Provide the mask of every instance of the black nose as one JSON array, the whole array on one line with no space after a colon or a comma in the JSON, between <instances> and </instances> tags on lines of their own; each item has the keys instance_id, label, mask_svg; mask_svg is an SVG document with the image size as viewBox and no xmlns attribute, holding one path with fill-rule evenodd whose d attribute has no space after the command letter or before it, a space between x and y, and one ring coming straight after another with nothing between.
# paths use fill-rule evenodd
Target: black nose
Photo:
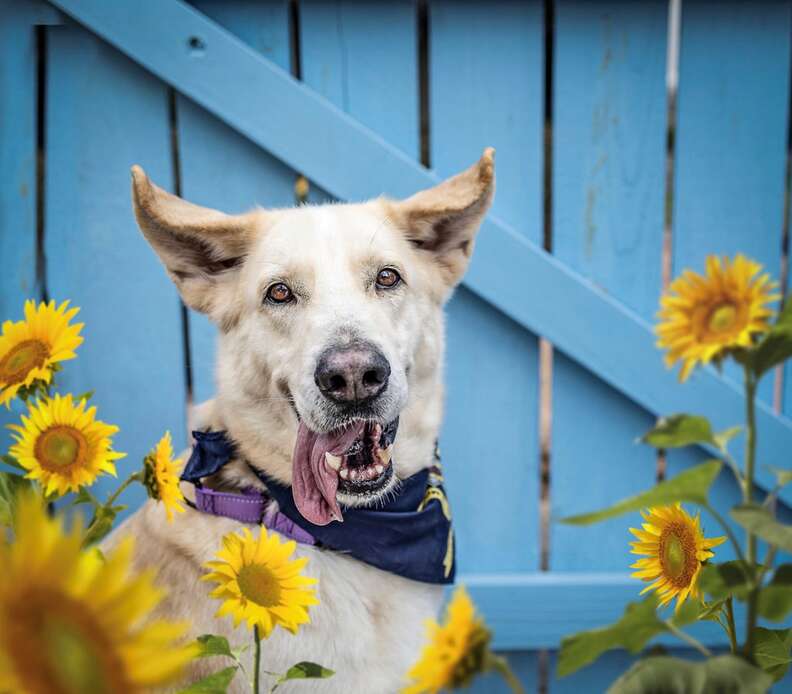
<instances>
[{"instance_id":1,"label":"black nose","mask_svg":"<svg viewBox=\"0 0 792 694\"><path fill-rule=\"evenodd\" d=\"M346 346L329 348L320 355L315 372L315 382L322 393L330 399L340 403L358 403L370 400L381 394L387 385L391 367L384 355L373 345L363 342L356 342Z\"/></svg>"}]
</instances>

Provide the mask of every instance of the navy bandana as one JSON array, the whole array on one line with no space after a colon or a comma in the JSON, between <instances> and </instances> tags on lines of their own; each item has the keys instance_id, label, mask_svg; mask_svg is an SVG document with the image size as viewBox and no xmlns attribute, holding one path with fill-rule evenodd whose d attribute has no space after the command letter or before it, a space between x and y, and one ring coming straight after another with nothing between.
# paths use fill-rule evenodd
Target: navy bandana
<instances>
[{"instance_id":1,"label":"navy bandana","mask_svg":"<svg viewBox=\"0 0 792 694\"><path fill-rule=\"evenodd\" d=\"M375 509L343 508L344 522L333 521L324 526L314 525L301 516L295 504L291 489L250 467L266 486L269 494L278 504L281 513L325 547L348 555L377 568L414 580L437 584L453 584L455 572L454 540L449 507L442 485L442 478L437 469L425 469L402 481L396 492ZM223 431L215 432L193 432L196 443L181 478L199 486L200 479L215 473L236 456L235 446Z\"/></svg>"}]
</instances>

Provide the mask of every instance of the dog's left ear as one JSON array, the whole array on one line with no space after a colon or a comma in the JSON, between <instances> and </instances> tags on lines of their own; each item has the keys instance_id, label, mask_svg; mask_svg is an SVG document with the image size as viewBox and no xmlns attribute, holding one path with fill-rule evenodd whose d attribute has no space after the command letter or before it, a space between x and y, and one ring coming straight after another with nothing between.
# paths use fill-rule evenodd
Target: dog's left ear
<instances>
[{"instance_id":1,"label":"dog's left ear","mask_svg":"<svg viewBox=\"0 0 792 694\"><path fill-rule=\"evenodd\" d=\"M432 255L449 286L453 286L460 281L468 265L473 249L475 236L493 198L495 189L494 148L487 148L478 162L468 169L436 186L418 193L403 201L386 203L390 220L398 226L415 246Z\"/></svg>"}]
</instances>

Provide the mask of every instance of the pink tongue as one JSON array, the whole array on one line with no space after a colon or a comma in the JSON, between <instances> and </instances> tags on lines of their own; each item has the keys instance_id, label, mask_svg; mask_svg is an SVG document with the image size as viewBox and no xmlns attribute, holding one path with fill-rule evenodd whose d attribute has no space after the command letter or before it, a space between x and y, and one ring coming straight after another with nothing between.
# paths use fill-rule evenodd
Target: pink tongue
<instances>
[{"instance_id":1,"label":"pink tongue","mask_svg":"<svg viewBox=\"0 0 792 694\"><path fill-rule=\"evenodd\" d=\"M361 438L365 427L365 422L356 422L346 429L325 434L318 434L310 430L300 421L293 458L293 475L292 488L295 504L305 519L316 525L326 525L333 520L344 521L336 497L338 482L338 473L327 465L325 452L339 457L343 456L357 439Z\"/></svg>"}]
</instances>

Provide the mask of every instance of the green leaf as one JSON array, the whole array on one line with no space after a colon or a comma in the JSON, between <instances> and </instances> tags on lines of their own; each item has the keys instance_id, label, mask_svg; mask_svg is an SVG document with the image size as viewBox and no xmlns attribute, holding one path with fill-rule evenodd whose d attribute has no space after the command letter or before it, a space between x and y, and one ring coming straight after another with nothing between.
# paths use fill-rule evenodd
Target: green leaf
<instances>
[{"instance_id":1,"label":"green leaf","mask_svg":"<svg viewBox=\"0 0 792 694\"><path fill-rule=\"evenodd\" d=\"M83 546L87 546L98 543L111 531L116 518L119 513L127 508L123 505L109 507L101 506L96 509L94 518L85 535L83 542Z\"/></svg>"},{"instance_id":2,"label":"green leaf","mask_svg":"<svg viewBox=\"0 0 792 694\"><path fill-rule=\"evenodd\" d=\"M744 601L755 580L755 571L751 570L750 565L742 561L735 560L718 564L708 563L703 567L700 578L699 587L715 600L722 600L732 596Z\"/></svg>"},{"instance_id":3,"label":"green leaf","mask_svg":"<svg viewBox=\"0 0 792 694\"><path fill-rule=\"evenodd\" d=\"M694 662L667 656L655 656L643 659L637 662L608 689L608 694L712 694L716 693L764 694L772 684L772 677L740 657L732 655L722 655L702 661Z\"/></svg>"},{"instance_id":4,"label":"green leaf","mask_svg":"<svg viewBox=\"0 0 792 694\"><path fill-rule=\"evenodd\" d=\"M88 402L92 399L95 394L95 390L93 389L80 394L74 398L74 402L78 403L84 400Z\"/></svg>"},{"instance_id":5,"label":"green leaf","mask_svg":"<svg viewBox=\"0 0 792 694\"><path fill-rule=\"evenodd\" d=\"M642 442L657 448L675 448L704 443L717 445L715 441L710 423L706 417L686 414L677 414L661 418L653 429L648 432L641 438Z\"/></svg>"},{"instance_id":6,"label":"green leaf","mask_svg":"<svg viewBox=\"0 0 792 694\"><path fill-rule=\"evenodd\" d=\"M783 487L792 482L792 470L787 470L779 468L772 466L765 466L775 475L778 487Z\"/></svg>"},{"instance_id":7,"label":"green leaf","mask_svg":"<svg viewBox=\"0 0 792 694\"><path fill-rule=\"evenodd\" d=\"M279 677L274 686L272 687L271 692L276 690L279 685L290 680L303 679L323 679L328 678L335 674L334 671L312 662L306 661L302 661L290 667L288 671Z\"/></svg>"},{"instance_id":8,"label":"green leaf","mask_svg":"<svg viewBox=\"0 0 792 694\"><path fill-rule=\"evenodd\" d=\"M662 506L684 501L702 504L707 503L707 491L721 470L721 461L711 460L686 470L669 480L664 481L647 491L620 501L608 508L595 512L570 517L560 520L564 523L578 525L586 525L629 512L652 506Z\"/></svg>"},{"instance_id":9,"label":"green leaf","mask_svg":"<svg viewBox=\"0 0 792 694\"><path fill-rule=\"evenodd\" d=\"M12 472L0 472L0 526L9 526L13 525L17 498L20 491L31 487L31 482L20 475L13 473Z\"/></svg>"},{"instance_id":10,"label":"green leaf","mask_svg":"<svg viewBox=\"0 0 792 694\"><path fill-rule=\"evenodd\" d=\"M699 614L699 620L719 621L719 617L723 610L727 599L721 599L712 602L706 603L702 608Z\"/></svg>"},{"instance_id":11,"label":"green leaf","mask_svg":"<svg viewBox=\"0 0 792 694\"><path fill-rule=\"evenodd\" d=\"M728 443L737 435L743 431L743 427L739 426L735 426L723 431L715 433L713 437L715 443L720 450L726 452L728 447Z\"/></svg>"},{"instance_id":12,"label":"green leaf","mask_svg":"<svg viewBox=\"0 0 792 694\"><path fill-rule=\"evenodd\" d=\"M769 543L792 553L792 526L778 522L768 510L762 507L754 505L744 505L733 508L730 513L733 519L744 528Z\"/></svg>"},{"instance_id":13,"label":"green leaf","mask_svg":"<svg viewBox=\"0 0 792 694\"><path fill-rule=\"evenodd\" d=\"M757 664L776 681L782 678L787 671L792 660L790 656L790 649L792 649L792 629L774 630L759 627L755 627L755 642L753 654Z\"/></svg>"},{"instance_id":14,"label":"green leaf","mask_svg":"<svg viewBox=\"0 0 792 694\"><path fill-rule=\"evenodd\" d=\"M228 640L222 636L210 634L198 636L197 640L200 645L202 650L197 657L226 656L236 659L234 654L231 649Z\"/></svg>"},{"instance_id":15,"label":"green leaf","mask_svg":"<svg viewBox=\"0 0 792 694\"><path fill-rule=\"evenodd\" d=\"M185 689L179 690L178 694L226 694L227 690L235 675L238 668L237 666L231 666L212 674L194 683Z\"/></svg>"},{"instance_id":16,"label":"green leaf","mask_svg":"<svg viewBox=\"0 0 792 694\"><path fill-rule=\"evenodd\" d=\"M696 600L686 600L676 613L672 616L671 621L677 627L683 627L693 623L699 619L702 611L702 605Z\"/></svg>"},{"instance_id":17,"label":"green leaf","mask_svg":"<svg viewBox=\"0 0 792 694\"><path fill-rule=\"evenodd\" d=\"M633 653L639 652L648 641L658 634L667 631L667 626L656 616L657 598L652 594L642 602L630 603L619 621L609 626L577 633L562 640L558 658L557 673L559 677L564 677L595 661L601 655L608 650L621 647Z\"/></svg>"},{"instance_id":18,"label":"green leaf","mask_svg":"<svg viewBox=\"0 0 792 694\"><path fill-rule=\"evenodd\" d=\"M783 564L776 568L771 582L760 590L757 607L760 615L765 618L772 621L782 621L792 610L792 564Z\"/></svg>"},{"instance_id":19,"label":"green leaf","mask_svg":"<svg viewBox=\"0 0 792 694\"><path fill-rule=\"evenodd\" d=\"M782 363L792 355L792 302L787 300L775 323L759 342L751 353L750 363L758 378L767 371Z\"/></svg>"}]
</instances>

